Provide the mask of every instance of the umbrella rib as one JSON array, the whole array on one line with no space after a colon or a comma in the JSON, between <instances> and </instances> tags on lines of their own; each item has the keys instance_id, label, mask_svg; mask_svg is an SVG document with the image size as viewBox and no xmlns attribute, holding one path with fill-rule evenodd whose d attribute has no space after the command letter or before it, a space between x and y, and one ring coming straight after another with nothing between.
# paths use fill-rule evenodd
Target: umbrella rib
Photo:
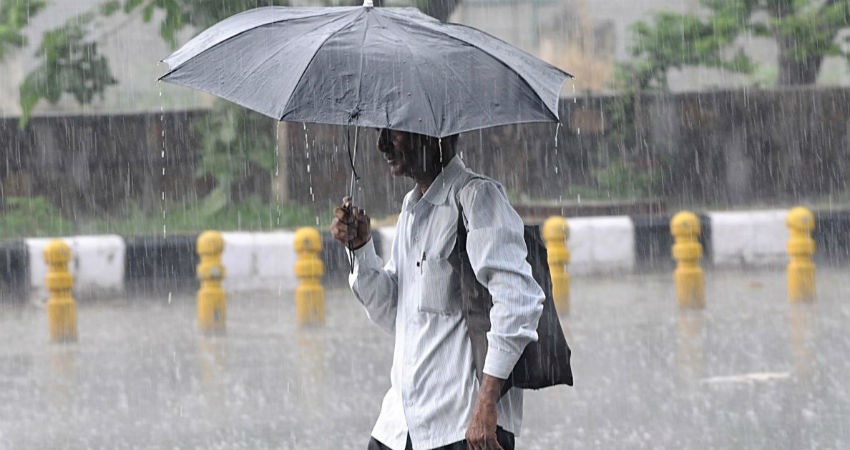
<instances>
[{"instance_id":1,"label":"umbrella rib","mask_svg":"<svg viewBox=\"0 0 850 450\"><path fill-rule=\"evenodd\" d=\"M365 55L364 47L369 27L369 16L367 15L366 17L360 44L360 56L359 61L357 95L355 106L355 110L359 108L362 91L363 71ZM355 112L350 113L349 121L357 118L352 115L356 113ZM352 168L353 170L353 163Z\"/></svg>"},{"instance_id":2,"label":"umbrella rib","mask_svg":"<svg viewBox=\"0 0 850 450\"><path fill-rule=\"evenodd\" d=\"M418 66L415 62L414 52L403 37L404 35L403 30L400 30L398 25L392 20L388 20L396 30L402 32L402 37L399 42L403 43L411 57L411 62L414 68L414 71L419 81L420 85L424 85L420 71ZM433 123L439 134L443 135L442 124L442 120L439 121L439 125L433 105L429 96L425 92L423 95L425 98L431 112Z\"/></svg>"}]
</instances>

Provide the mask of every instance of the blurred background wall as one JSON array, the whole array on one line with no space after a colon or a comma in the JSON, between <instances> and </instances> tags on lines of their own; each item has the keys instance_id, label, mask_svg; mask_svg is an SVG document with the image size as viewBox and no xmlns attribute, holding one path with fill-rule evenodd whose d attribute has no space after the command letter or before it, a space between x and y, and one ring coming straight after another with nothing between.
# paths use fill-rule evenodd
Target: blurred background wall
<instances>
[{"instance_id":1,"label":"blurred background wall","mask_svg":"<svg viewBox=\"0 0 850 450\"><path fill-rule=\"evenodd\" d=\"M845 54L826 54L811 83L780 86L778 40L744 31L722 47L720 54L747 53L754 68L744 72L665 61L663 85L634 87L621 79L623 68L639 67L635 22L651 23L662 12L708 18L713 14L701 0L465 0L452 2L450 20L483 29L577 75L564 86L557 146L555 125L522 125L468 133L461 138L462 155L472 167L504 182L515 204L605 202L620 204L647 202L674 207L731 208L806 202L825 207L846 207L850 197L848 159L850 120L847 98L850 80ZM215 215L228 215L222 226L264 228L322 221L346 191L350 170L345 153L345 129L275 122L199 92L155 81L166 70L159 60L173 51L164 34L164 10L153 7L149 18L139 9L84 16L102 5L99 0L49 1L20 29L27 43L6 49L0 69L0 215L32 216L34 205L64 226L43 230L21 225L5 234L60 232L91 220L150 224L131 229L145 233L145 226L179 217L181 228L216 225ZM79 26L108 62L114 81L84 103L66 92L52 101L36 100L29 123L21 122L20 86L45 62L38 50L48 33L60 26ZM371 212L392 214L410 183L389 178L374 150L374 131L364 131L357 164L361 174L362 198ZM192 24L214 22L213 12L206 20L187 15L188 25L173 29L173 45L182 44L203 28ZM227 14L270 2L235 0L218 4L216 14ZM685 28L681 37L675 31L660 42L660 51L683 44ZM430 6L427 0L385 0L385 6ZM359 3L299 0L291 5ZM846 50L847 26L835 38ZM770 16L756 12L754 21L767 24ZM114 225L100 225L90 231L109 229ZM816 8L825 2L810 0Z\"/></svg>"}]
</instances>

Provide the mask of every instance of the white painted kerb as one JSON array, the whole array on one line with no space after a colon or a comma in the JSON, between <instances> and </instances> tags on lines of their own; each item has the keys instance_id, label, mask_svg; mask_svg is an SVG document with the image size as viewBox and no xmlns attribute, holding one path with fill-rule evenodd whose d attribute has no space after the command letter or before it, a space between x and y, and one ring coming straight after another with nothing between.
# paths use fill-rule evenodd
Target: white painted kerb
<instances>
[{"instance_id":1,"label":"white painted kerb","mask_svg":"<svg viewBox=\"0 0 850 450\"><path fill-rule=\"evenodd\" d=\"M603 274L631 272L634 268L635 262L634 224L628 216L607 216L605 217L591 217L567 218L570 233L567 243L570 254L569 272L575 274Z\"/></svg>"},{"instance_id":2,"label":"white painted kerb","mask_svg":"<svg viewBox=\"0 0 850 450\"><path fill-rule=\"evenodd\" d=\"M71 248L72 258L68 268L74 277L74 291L78 301L90 296L102 297L112 295L120 295L124 290L125 256L126 246L122 237L115 235L99 235L95 236L78 236L62 238ZM24 240L28 251L31 294L36 299L46 299L48 295L45 284L45 277L47 273L47 267L44 260L43 249L53 238L31 238Z\"/></svg>"},{"instance_id":3,"label":"white painted kerb","mask_svg":"<svg viewBox=\"0 0 850 450\"><path fill-rule=\"evenodd\" d=\"M789 235L785 222L788 210L766 210L762 211L730 212L708 212L711 223L712 256L714 265L720 267L770 267L781 266L787 263L786 245Z\"/></svg>"},{"instance_id":4,"label":"white painted kerb","mask_svg":"<svg viewBox=\"0 0 850 450\"><path fill-rule=\"evenodd\" d=\"M224 290L228 292L249 291L293 291L298 283L294 273L294 265L296 257L293 244L294 233L287 231L262 233L234 232L223 232L224 246L222 261L227 273L222 284Z\"/></svg>"}]
</instances>

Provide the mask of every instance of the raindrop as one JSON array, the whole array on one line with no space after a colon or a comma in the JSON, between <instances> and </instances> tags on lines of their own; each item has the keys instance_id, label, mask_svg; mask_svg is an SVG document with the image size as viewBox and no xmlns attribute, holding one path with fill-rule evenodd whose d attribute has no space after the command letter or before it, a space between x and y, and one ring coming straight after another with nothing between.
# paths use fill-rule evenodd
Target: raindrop
<instances>
[{"instance_id":1,"label":"raindrop","mask_svg":"<svg viewBox=\"0 0 850 450\"><path fill-rule=\"evenodd\" d=\"M162 96L162 85L159 81L160 113L161 143L161 154L162 176L160 180L161 198L160 204L161 208L163 237L167 235L166 216L165 186L166 154L165 156L166 148L166 131L164 116L164 106Z\"/></svg>"},{"instance_id":2,"label":"raindrop","mask_svg":"<svg viewBox=\"0 0 850 450\"><path fill-rule=\"evenodd\" d=\"M277 226L280 227L282 218L281 191L285 188L279 184L283 182L280 178L280 127L283 126L280 122L275 122L275 150L274 154L275 162L275 188L276 210L277 214L276 221Z\"/></svg>"}]
</instances>

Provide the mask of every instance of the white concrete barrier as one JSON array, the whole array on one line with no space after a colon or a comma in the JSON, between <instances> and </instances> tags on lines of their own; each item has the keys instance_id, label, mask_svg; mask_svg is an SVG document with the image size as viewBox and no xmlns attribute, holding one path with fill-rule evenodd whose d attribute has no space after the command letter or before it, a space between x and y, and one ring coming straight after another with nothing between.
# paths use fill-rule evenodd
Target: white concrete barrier
<instances>
[{"instance_id":1,"label":"white concrete barrier","mask_svg":"<svg viewBox=\"0 0 850 450\"><path fill-rule=\"evenodd\" d=\"M610 217L592 217L566 218L571 232L567 242L571 257L568 269L571 274L603 274L631 272L634 268L635 262L634 224L628 216L612 216Z\"/></svg>"},{"instance_id":2,"label":"white concrete barrier","mask_svg":"<svg viewBox=\"0 0 850 450\"><path fill-rule=\"evenodd\" d=\"M123 294L124 287L125 257L126 246L122 237L114 235L98 235L96 236L77 236L62 238L70 247L73 256L68 268L74 276L74 293L78 301L90 297L105 297ZM30 297L36 300L46 299L48 295L45 284L47 269L43 253L44 246L54 238L31 238L25 240L29 258Z\"/></svg>"},{"instance_id":3,"label":"white concrete barrier","mask_svg":"<svg viewBox=\"0 0 850 450\"><path fill-rule=\"evenodd\" d=\"M249 291L257 290L282 292L295 289L297 282L294 272L295 255L293 243L294 233L287 231L275 232L252 233L246 232L223 232L224 246L222 261L226 271L226 276L223 282L223 289L228 292Z\"/></svg>"},{"instance_id":4,"label":"white concrete barrier","mask_svg":"<svg viewBox=\"0 0 850 450\"><path fill-rule=\"evenodd\" d=\"M571 261L568 267L570 272L577 274L602 274L631 272L635 265L635 255L634 224L628 216L616 216L614 217L587 217L567 219L570 227L570 237L567 242L571 253ZM382 227L377 230L381 236L381 249L376 249L382 256L385 262L389 258L396 229L392 227Z\"/></svg>"},{"instance_id":5,"label":"white concrete barrier","mask_svg":"<svg viewBox=\"0 0 850 450\"><path fill-rule=\"evenodd\" d=\"M717 267L778 267L787 263L786 245L789 235L785 222L788 210L765 210L761 211L729 212L711 212L707 214L711 222L712 263Z\"/></svg>"}]
</instances>

